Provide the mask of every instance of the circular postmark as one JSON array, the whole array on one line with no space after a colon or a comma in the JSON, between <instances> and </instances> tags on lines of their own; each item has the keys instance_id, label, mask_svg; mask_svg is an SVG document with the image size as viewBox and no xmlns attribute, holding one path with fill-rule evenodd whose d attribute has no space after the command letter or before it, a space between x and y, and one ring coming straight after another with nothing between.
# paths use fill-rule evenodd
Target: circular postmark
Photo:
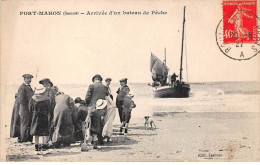
<instances>
[{"instance_id":1,"label":"circular postmark","mask_svg":"<svg viewBox=\"0 0 260 165\"><path fill-rule=\"evenodd\" d=\"M238 61L244 60L248 60L260 53L260 25L257 25L253 26L253 32L250 32L247 38L241 40L239 36L235 31L235 33L227 29L224 29L224 25L223 24L224 20L222 19L221 19L217 26L215 34L216 36L216 41L219 48L222 53L226 56L234 60L240 60ZM246 14L255 19L259 22L260 22L259 18L254 14L253 13L247 12L248 13ZM236 41L232 42L226 42L224 38L225 37L232 37ZM247 42L247 40L252 38L254 36L252 35L257 36L254 42ZM230 17L234 12L235 11L231 12L225 16L224 15L224 19L230 18Z\"/></svg>"}]
</instances>

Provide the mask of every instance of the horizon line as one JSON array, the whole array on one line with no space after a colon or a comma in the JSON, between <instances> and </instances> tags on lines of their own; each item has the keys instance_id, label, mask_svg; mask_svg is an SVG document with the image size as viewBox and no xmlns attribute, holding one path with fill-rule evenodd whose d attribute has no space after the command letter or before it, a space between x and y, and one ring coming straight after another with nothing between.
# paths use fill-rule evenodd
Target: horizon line
<instances>
[{"instance_id":1,"label":"horizon line","mask_svg":"<svg viewBox=\"0 0 260 165\"><path fill-rule=\"evenodd\" d=\"M260 84L260 80L256 81L258 80L251 80L253 81L248 80L244 81L238 81L235 80L231 81L191 81L187 83L221 83L226 82L230 83L235 82L259 82ZM57 84L61 85L65 85L80 84L91 84L89 83L57 83ZM128 82L128 84L133 84L137 83L142 84L147 84L151 82ZM111 82L111 84L115 84L120 82ZM91 83L92 85L92 82Z\"/></svg>"}]
</instances>

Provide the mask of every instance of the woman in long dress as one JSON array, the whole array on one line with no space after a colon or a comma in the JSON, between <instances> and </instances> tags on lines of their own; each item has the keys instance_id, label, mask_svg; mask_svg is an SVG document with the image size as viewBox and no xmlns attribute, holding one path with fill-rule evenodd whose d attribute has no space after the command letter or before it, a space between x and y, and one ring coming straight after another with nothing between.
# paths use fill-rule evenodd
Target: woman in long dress
<instances>
[{"instance_id":1,"label":"woman in long dress","mask_svg":"<svg viewBox=\"0 0 260 165\"><path fill-rule=\"evenodd\" d=\"M11 121L10 132L10 137L13 138L18 137L18 143L20 140L20 122L19 109L20 105L18 99L18 94L16 94L15 97L15 101L13 109Z\"/></svg>"},{"instance_id":2,"label":"woman in long dress","mask_svg":"<svg viewBox=\"0 0 260 165\"><path fill-rule=\"evenodd\" d=\"M103 128L102 135L103 137L107 139L107 142L112 142L111 137L113 133L113 122L115 118L116 114L116 105L114 101L111 101L113 100L109 97L106 97L107 103L108 101L107 106L107 112L104 120L105 124Z\"/></svg>"},{"instance_id":3,"label":"woman in long dress","mask_svg":"<svg viewBox=\"0 0 260 165\"><path fill-rule=\"evenodd\" d=\"M50 132L50 126L49 117L51 110L50 97L46 96L44 92L45 92L46 88L41 85L36 88L35 93L32 97L29 103L29 110L32 114L32 121L30 130L30 134L34 136L35 138L35 150L36 152L41 150L45 152L48 148L48 143ZM42 135L42 144L39 143L39 137L41 137Z\"/></svg>"},{"instance_id":4,"label":"woman in long dress","mask_svg":"<svg viewBox=\"0 0 260 165\"><path fill-rule=\"evenodd\" d=\"M52 142L54 146L59 147L62 145L64 146L68 146L71 144L70 143L74 142L74 137L73 139L74 133L74 128L72 118L72 114L71 116L74 107L74 103L72 98L62 92L58 92L55 98L55 101L56 105L54 110L53 125L53 129Z\"/></svg>"}]
</instances>

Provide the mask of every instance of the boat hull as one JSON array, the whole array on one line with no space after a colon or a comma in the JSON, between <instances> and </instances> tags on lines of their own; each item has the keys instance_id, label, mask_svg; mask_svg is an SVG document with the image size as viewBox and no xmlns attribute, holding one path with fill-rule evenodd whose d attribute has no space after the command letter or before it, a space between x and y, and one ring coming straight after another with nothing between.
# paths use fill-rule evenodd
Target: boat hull
<instances>
[{"instance_id":1,"label":"boat hull","mask_svg":"<svg viewBox=\"0 0 260 165\"><path fill-rule=\"evenodd\" d=\"M168 86L156 87L153 89L154 97L163 98L167 98L171 97L182 98L189 97L190 92L190 88L189 84L182 84L184 85L174 86Z\"/></svg>"}]
</instances>

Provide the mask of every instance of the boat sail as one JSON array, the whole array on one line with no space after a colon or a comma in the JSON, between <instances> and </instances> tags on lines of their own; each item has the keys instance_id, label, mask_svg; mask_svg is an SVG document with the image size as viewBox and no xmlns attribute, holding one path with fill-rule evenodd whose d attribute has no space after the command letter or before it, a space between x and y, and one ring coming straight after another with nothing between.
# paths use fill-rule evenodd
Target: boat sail
<instances>
[{"instance_id":1,"label":"boat sail","mask_svg":"<svg viewBox=\"0 0 260 165\"><path fill-rule=\"evenodd\" d=\"M182 80L182 75L183 67L182 69L183 55L184 33L185 23L185 9L186 7L184 5L184 13L183 24L182 39L181 58L180 65L180 69L179 80L176 81L172 84L167 84L167 78L169 69L166 65L166 50L165 53L165 58L164 62L158 59L155 55L151 54L150 72L152 73L152 80L154 81L152 85L153 89L154 96L157 97L161 98L166 97L189 97L190 89L190 84L183 81Z\"/></svg>"},{"instance_id":2,"label":"boat sail","mask_svg":"<svg viewBox=\"0 0 260 165\"><path fill-rule=\"evenodd\" d=\"M163 62L159 59L153 54L151 53L150 70L151 74L152 72L152 77L153 81L156 81L161 83L161 85L166 84L166 82L168 74L169 69L165 64L164 62Z\"/></svg>"}]
</instances>

